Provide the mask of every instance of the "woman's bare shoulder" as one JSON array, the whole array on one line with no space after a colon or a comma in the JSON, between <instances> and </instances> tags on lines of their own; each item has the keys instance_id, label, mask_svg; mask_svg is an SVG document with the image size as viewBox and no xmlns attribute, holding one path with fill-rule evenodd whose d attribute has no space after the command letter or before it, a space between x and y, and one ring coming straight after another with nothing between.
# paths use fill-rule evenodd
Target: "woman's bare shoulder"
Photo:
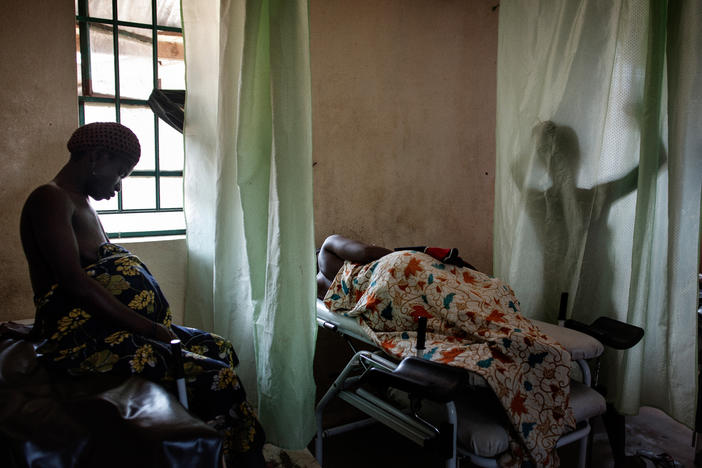
<instances>
[{"instance_id":1,"label":"woman's bare shoulder","mask_svg":"<svg viewBox=\"0 0 702 468\"><path fill-rule=\"evenodd\" d=\"M65 190L52 182L41 185L32 191L28 197L24 205L23 212L30 214L37 212L53 212L58 209L59 210L73 207L74 203L69 193Z\"/></svg>"}]
</instances>

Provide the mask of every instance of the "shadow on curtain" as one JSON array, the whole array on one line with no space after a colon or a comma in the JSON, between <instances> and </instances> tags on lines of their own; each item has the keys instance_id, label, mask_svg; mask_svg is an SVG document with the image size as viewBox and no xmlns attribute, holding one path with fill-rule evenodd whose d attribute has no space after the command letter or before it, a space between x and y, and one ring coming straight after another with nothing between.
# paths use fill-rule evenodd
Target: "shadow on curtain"
<instances>
[{"instance_id":1,"label":"shadow on curtain","mask_svg":"<svg viewBox=\"0 0 702 468\"><path fill-rule=\"evenodd\" d=\"M609 389L608 397L624 414L635 414L641 405L656 406L691 427L696 403L696 308L702 169L702 121L698 111L702 97L702 7L695 1L622 0L607 2L585 0L564 2L518 0L501 2L498 54L497 167L495 229L495 273L512 285L526 315L555 323L561 291L570 292L569 317L588 322L603 314L645 328L644 343L626 352L611 352L605 357L602 376Z\"/></svg>"},{"instance_id":2,"label":"shadow on curtain","mask_svg":"<svg viewBox=\"0 0 702 468\"><path fill-rule=\"evenodd\" d=\"M287 449L303 449L314 434L314 384L312 369L316 332L314 313L315 275L312 193L311 122L308 11L307 1L182 0L186 59L185 168L185 210L187 226L188 260L185 321L190 325L212 330L232 340L241 362L238 371L251 399L258 402L259 416L270 442Z\"/></svg>"}]
</instances>

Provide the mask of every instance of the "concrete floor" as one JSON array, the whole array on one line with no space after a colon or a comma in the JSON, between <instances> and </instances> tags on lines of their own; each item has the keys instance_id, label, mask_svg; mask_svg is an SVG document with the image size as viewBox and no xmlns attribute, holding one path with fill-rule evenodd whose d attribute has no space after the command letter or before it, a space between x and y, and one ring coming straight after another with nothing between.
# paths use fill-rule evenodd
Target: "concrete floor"
<instances>
[{"instance_id":1,"label":"concrete floor","mask_svg":"<svg viewBox=\"0 0 702 468\"><path fill-rule=\"evenodd\" d=\"M692 446L692 431L683 425L678 423L656 408L645 407L640 410L639 415L626 417L626 451L629 456L642 451L651 452L656 455L666 453L686 468L694 467L695 450ZM606 433L601 423L601 419L597 418L593 423L593 468L609 468L614 466Z\"/></svg>"},{"instance_id":2,"label":"concrete floor","mask_svg":"<svg viewBox=\"0 0 702 468\"><path fill-rule=\"evenodd\" d=\"M324 466L330 468L384 468L400 466L430 468L440 468L444 466L443 462L380 424L345 434L333 436L325 442L325 455ZM627 455L635 455L640 449L656 454L667 453L683 467L688 468L694 467L694 450L691 445L692 431L671 419L659 410L651 408L642 408L639 415L626 418ZM593 439L591 468L612 468L614 464L606 433L600 419L593 420ZM562 468L576 466L576 450L570 447L563 447L560 452ZM468 468L473 465L463 462L460 468Z\"/></svg>"}]
</instances>

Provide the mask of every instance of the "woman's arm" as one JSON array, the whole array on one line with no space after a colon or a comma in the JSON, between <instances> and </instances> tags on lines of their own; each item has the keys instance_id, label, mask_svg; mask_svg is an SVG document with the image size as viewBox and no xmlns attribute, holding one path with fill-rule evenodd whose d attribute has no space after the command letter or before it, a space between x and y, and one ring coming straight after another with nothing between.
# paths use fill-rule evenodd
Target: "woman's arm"
<instances>
[{"instance_id":1,"label":"woman's arm","mask_svg":"<svg viewBox=\"0 0 702 468\"><path fill-rule=\"evenodd\" d=\"M344 261L348 261L359 264L365 264L378 259L392 252L392 251L383 247L365 244L361 242L346 238L337 234L328 237L324 242L321 248L318 258L318 264L320 270L331 282L343 265Z\"/></svg>"},{"instance_id":2,"label":"woman's arm","mask_svg":"<svg viewBox=\"0 0 702 468\"><path fill-rule=\"evenodd\" d=\"M170 341L171 333L163 324L158 324L134 311L122 303L98 282L87 275L80 263L79 247L72 223L72 217L75 209L72 201L63 191L44 186L33 193L27 201L24 214L31 224L31 233L35 239L44 263L50 268L52 276L61 287L76 300L77 304L102 319L110 321L133 332L162 341Z\"/></svg>"}]
</instances>

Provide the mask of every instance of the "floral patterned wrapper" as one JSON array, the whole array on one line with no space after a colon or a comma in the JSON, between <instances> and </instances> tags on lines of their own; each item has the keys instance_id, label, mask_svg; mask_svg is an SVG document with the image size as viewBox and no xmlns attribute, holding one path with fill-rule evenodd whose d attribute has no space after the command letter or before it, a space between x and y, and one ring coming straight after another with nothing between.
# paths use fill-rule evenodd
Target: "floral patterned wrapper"
<instances>
[{"instance_id":1,"label":"floral patterned wrapper","mask_svg":"<svg viewBox=\"0 0 702 468\"><path fill-rule=\"evenodd\" d=\"M566 429L576 425L569 405L570 355L556 341L540 332L534 324L519 313L519 303L510 287L499 280L473 270L444 264L424 253L403 251L390 254L364 266L346 262L335 278L324 298L325 305L333 312L359 318L361 325L373 341L389 354L401 358L415 355L416 333L419 316L428 318L424 358L465 368L484 377L502 404L512 425L512 442L509 451L498 460L502 466L558 466L559 462L555 449L557 441Z\"/></svg>"},{"instance_id":2,"label":"floral patterned wrapper","mask_svg":"<svg viewBox=\"0 0 702 468\"><path fill-rule=\"evenodd\" d=\"M97 263L85 268L86 273L109 291L125 305L157 323L170 327L181 341L188 399L191 411L219 431L224 440L223 447L225 456L231 461L252 449L260 449L264 440L263 431L246 399L245 392L234 370L238 361L231 343L217 335L190 328L173 325L169 306L157 283L147 268L138 258L122 247L108 243L100 247ZM120 328L117 324L109 323L77 304L75 299L56 284L43 297L36 299L35 331L42 340L37 350L42 362L53 371L73 375L108 374L126 377L137 375L158 383L169 389L174 389L174 360L170 345Z\"/></svg>"}]
</instances>

